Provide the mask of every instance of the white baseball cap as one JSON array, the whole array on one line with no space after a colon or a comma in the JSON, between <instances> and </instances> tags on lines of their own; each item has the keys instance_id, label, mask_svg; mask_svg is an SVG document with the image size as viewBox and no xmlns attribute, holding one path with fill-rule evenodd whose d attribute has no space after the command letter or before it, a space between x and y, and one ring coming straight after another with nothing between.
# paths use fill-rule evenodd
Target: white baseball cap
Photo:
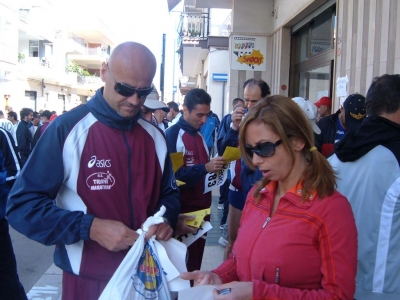
<instances>
[{"instance_id":1,"label":"white baseball cap","mask_svg":"<svg viewBox=\"0 0 400 300\"><path fill-rule=\"evenodd\" d=\"M154 110L160 109L166 112L169 112L170 110L164 103L158 100L152 99L147 99L147 97L143 105L144 106L149 109Z\"/></svg>"},{"instance_id":2,"label":"white baseball cap","mask_svg":"<svg viewBox=\"0 0 400 300\"><path fill-rule=\"evenodd\" d=\"M295 97L291 99L297 103L304 113L308 119L313 130L316 134L320 134L321 130L320 129L316 123L317 115L318 114L317 107L310 101L302 97Z\"/></svg>"}]
</instances>

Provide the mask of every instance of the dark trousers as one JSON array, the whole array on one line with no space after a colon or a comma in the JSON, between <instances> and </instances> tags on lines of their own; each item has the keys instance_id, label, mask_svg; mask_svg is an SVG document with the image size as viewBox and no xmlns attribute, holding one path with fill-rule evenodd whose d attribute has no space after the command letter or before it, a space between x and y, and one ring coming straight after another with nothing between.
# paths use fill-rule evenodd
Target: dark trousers
<instances>
[{"instance_id":1,"label":"dark trousers","mask_svg":"<svg viewBox=\"0 0 400 300\"><path fill-rule=\"evenodd\" d=\"M9 233L9 226L8 222L5 217L0 220L0 299L5 300L18 300L22 299L26 300L27 298L23 287L19 280L16 263L15 257Z\"/></svg>"},{"instance_id":2,"label":"dark trousers","mask_svg":"<svg viewBox=\"0 0 400 300\"><path fill-rule=\"evenodd\" d=\"M229 203L228 199L229 191L230 181L228 178L221 187L220 185L220 193L219 204L223 204L224 206L223 211L223 215L221 219L220 225L223 225L227 223L227 218L229 210Z\"/></svg>"}]
</instances>

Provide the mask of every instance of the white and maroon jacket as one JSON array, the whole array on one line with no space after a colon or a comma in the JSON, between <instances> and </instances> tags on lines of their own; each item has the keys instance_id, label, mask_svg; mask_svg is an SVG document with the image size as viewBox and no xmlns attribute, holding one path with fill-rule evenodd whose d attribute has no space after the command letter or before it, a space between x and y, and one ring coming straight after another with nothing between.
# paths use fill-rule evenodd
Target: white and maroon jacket
<instances>
[{"instance_id":1,"label":"white and maroon jacket","mask_svg":"<svg viewBox=\"0 0 400 300\"><path fill-rule=\"evenodd\" d=\"M100 280L109 280L128 251L111 252L89 238L91 224L94 217L119 221L134 230L138 229L148 216L153 215L163 204L167 209L165 216L175 226L180 208L179 201L179 193L172 170L172 166L163 133L155 126L142 119L140 111L134 118L123 118L112 109L103 97L101 88L88 103L56 118L48 127L39 140L10 194L7 210L7 216L10 223L15 229L32 239L46 245L56 245L55 264L65 271ZM52 203L55 198L57 206Z\"/></svg>"}]
</instances>

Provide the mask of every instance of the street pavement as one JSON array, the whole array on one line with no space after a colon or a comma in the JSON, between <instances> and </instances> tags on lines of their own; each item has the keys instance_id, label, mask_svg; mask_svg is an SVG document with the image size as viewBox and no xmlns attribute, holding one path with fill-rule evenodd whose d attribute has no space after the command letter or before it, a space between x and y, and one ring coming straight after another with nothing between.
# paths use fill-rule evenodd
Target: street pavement
<instances>
[{"instance_id":1,"label":"street pavement","mask_svg":"<svg viewBox=\"0 0 400 300\"><path fill-rule=\"evenodd\" d=\"M222 215L222 210L217 210L218 200L218 191L213 192L210 221L213 227L207 234L206 245L201 270L212 270L221 264L223 260L223 256L224 248L219 245L218 242L222 232L219 228ZM62 272L59 268L52 264L43 275L30 290L27 294L28 300L61 300L62 286Z\"/></svg>"}]
</instances>

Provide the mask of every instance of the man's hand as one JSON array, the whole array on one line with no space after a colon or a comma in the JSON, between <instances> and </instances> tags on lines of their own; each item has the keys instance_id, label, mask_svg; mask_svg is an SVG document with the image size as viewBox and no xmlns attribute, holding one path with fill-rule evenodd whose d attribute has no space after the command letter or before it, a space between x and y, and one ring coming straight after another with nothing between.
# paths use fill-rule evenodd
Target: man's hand
<instances>
[{"instance_id":1,"label":"man's hand","mask_svg":"<svg viewBox=\"0 0 400 300\"><path fill-rule=\"evenodd\" d=\"M173 231L169 224L168 224L164 222L159 224L158 224L150 226L150 227L147 233L146 234L145 239L148 240L154 235L155 235L157 240L167 241L168 240L172 237Z\"/></svg>"},{"instance_id":2,"label":"man's hand","mask_svg":"<svg viewBox=\"0 0 400 300\"><path fill-rule=\"evenodd\" d=\"M110 251L119 251L127 249L134 244L137 239L139 235L133 230L129 228L121 222L117 221L94 218L92 224L90 228L90 238L94 241L98 242L102 246Z\"/></svg>"},{"instance_id":3,"label":"man's hand","mask_svg":"<svg viewBox=\"0 0 400 300\"><path fill-rule=\"evenodd\" d=\"M245 113L244 114L245 110L243 107L236 107L232 114L231 115L232 125L232 129L234 130L238 130L241 122Z\"/></svg>"},{"instance_id":4,"label":"man's hand","mask_svg":"<svg viewBox=\"0 0 400 300\"><path fill-rule=\"evenodd\" d=\"M180 277L185 280L193 280L194 282L194 286L205 285L218 285L222 284L222 281L220 277L216 274L212 272L208 271L196 271L192 272L184 272L180 274Z\"/></svg>"},{"instance_id":5,"label":"man's hand","mask_svg":"<svg viewBox=\"0 0 400 300\"><path fill-rule=\"evenodd\" d=\"M179 236L185 234L191 233L195 233L197 230L196 228L186 225L185 220L193 220L195 219L195 215L188 215L180 214L178 218L178 221L176 231L176 235Z\"/></svg>"},{"instance_id":6,"label":"man's hand","mask_svg":"<svg viewBox=\"0 0 400 300\"><path fill-rule=\"evenodd\" d=\"M218 157L211 159L207 164L206 162L205 167L208 173L214 173L220 171L226 163L225 162L225 158L223 157Z\"/></svg>"}]
</instances>

